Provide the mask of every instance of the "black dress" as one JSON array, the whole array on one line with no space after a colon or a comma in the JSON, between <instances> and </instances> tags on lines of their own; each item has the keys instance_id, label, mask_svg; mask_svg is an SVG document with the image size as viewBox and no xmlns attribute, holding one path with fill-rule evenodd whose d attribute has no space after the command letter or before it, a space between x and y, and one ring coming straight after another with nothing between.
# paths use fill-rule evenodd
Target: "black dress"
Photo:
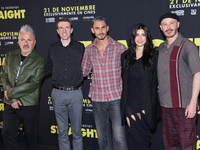
<instances>
[{"instance_id":1,"label":"black dress","mask_svg":"<svg viewBox=\"0 0 200 150\"><path fill-rule=\"evenodd\" d=\"M127 145L129 150L144 150L149 149L151 140L151 135L150 128L147 122L146 117L146 115L141 111L145 109L143 108L142 107L142 94L140 84L141 80L140 80L143 67L142 58L136 60L134 64L130 66L129 65L128 74L128 90L127 101L125 109L125 116L129 118L130 122L130 126L126 126ZM131 117L133 114L134 118Z\"/></svg>"}]
</instances>

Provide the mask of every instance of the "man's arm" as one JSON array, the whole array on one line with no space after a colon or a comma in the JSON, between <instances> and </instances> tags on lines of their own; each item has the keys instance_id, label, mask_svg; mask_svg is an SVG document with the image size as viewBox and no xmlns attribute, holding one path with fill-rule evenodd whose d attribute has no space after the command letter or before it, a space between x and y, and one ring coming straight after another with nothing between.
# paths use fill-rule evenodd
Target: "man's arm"
<instances>
[{"instance_id":1,"label":"man's arm","mask_svg":"<svg viewBox=\"0 0 200 150\"><path fill-rule=\"evenodd\" d=\"M4 95L5 99L9 100L7 93L7 90L11 88L10 81L9 83L8 76L8 63L7 59L8 61L8 55L10 54L7 54L5 60L5 61L2 68L0 75L0 79L3 87L4 89ZM16 99L11 100L14 102L10 105L14 108L17 109L19 109L19 105L22 105L20 101Z\"/></svg>"},{"instance_id":2,"label":"man's arm","mask_svg":"<svg viewBox=\"0 0 200 150\"><path fill-rule=\"evenodd\" d=\"M4 90L6 91L6 90L11 88L10 81L9 83L8 76L8 55L10 54L6 54L5 61L2 67L2 69L0 73L0 80L2 84Z\"/></svg>"},{"instance_id":3,"label":"man's arm","mask_svg":"<svg viewBox=\"0 0 200 150\"><path fill-rule=\"evenodd\" d=\"M48 53L46 66L46 70L45 74L46 76L52 74L52 68L53 64L50 53L50 48L48 52Z\"/></svg>"},{"instance_id":4,"label":"man's arm","mask_svg":"<svg viewBox=\"0 0 200 150\"><path fill-rule=\"evenodd\" d=\"M82 62L82 69L83 75L84 77L88 75L90 73L92 66L90 59L87 54L87 50L85 50L85 51Z\"/></svg>"},{"instance_id":5,"label":"man's arm","mask_svg":"<svg viewBox=\"0 0 200 150\"><path fill-rule=\"evenodd\" d=\"M198 97L200 90L200 72L199 72L195 74L194 75L192 87L192 96L190 102L185 111L185 114L186 118L193 118L196 114L196 109L197 105Z\"/></svg>"}]
</instances>

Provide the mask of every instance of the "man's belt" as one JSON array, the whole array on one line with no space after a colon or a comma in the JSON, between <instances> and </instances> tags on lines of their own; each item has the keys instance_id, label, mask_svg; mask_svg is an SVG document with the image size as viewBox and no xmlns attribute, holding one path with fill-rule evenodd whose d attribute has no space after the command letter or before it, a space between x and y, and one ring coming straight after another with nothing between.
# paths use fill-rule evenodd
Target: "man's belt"
<instances>
[{"instance_id":1,"label":"man's belt","mask_svg":"<svg viewBox=\"0 0 200 150\"><path fill-rule=\"evenodd\" d=\"M60 90L67 91L78 90L80 86L81 85L77 86L73 86L65 87L61 87L53 86L53 88Z\"/></svg>"}]
</instances>

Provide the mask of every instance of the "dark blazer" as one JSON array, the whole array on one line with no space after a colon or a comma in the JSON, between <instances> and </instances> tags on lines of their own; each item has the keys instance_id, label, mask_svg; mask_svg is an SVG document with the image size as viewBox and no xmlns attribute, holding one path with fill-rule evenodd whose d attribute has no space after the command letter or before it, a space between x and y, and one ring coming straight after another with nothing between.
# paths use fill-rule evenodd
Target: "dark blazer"
<instances>
[{"instance_id":1,"label":"dark blazer","mask_svg":"<svg viewBox=\"0 0 200 150\"><path fill-rule=\"evenodd\" d=\"M158 91L157 71L157 65L158 55L158 51L156 50L154 50L153 55L153 69L151 70L147 70L143 69L141 73L140 81L140 85L141 89L143 102L142 107L145 111L145 114L147 118L148 123L151 129L155 129L157 125L158 115L159 101L157 97L158 95L157 91ZM121 54L122 75L123 87L122 93L121 104L121 110L123 121L122 119L122 124L126 123L125 122L125 108L127 100L128 88L128 60L125 60L125 57L130 57L130 50L128 50Z\"/></svg>"}]
</instances>

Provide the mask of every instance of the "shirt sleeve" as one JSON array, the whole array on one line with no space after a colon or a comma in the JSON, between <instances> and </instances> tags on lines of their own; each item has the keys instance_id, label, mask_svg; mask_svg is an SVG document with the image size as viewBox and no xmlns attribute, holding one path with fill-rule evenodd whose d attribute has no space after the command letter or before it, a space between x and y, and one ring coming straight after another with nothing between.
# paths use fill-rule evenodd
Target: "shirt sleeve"
<instances>
[{"instance_id":1,"label":"shirt sleeve","mask_svg":"<svg viewBox=\"0 0 200 150\"><path fill-rule=\"evenodd\" d=\"M197 46L193 43L192 42L188 44L187 49L187 59L189 67L193 75L197 73L198 72L200 72L200 58L198 52Z\"/></svg>"},{"instance_id":2,"label":"shirt sleeve","mask_svg":"<svg viewBox=\"0 0 200 150\"><path fill-rule=\"evenodd\" d=\"M50 54L50 48L48 52L47 61L46 68L45 75L48 75L52 73L52 68L53 64Z\"/></svg>"},{"instance_id":3,"label":"shirt sleeve","mask_svg":"<svg viewBox=\"0 0 200 150\"><path fill-rule=\"evenodd\" d=\"M87 76L91 70L92 68L91 60L88 54L89 50L90 49L86 48L85 51L82 62L82 66L83 76Z\"/></svg>"}]
</instances>

